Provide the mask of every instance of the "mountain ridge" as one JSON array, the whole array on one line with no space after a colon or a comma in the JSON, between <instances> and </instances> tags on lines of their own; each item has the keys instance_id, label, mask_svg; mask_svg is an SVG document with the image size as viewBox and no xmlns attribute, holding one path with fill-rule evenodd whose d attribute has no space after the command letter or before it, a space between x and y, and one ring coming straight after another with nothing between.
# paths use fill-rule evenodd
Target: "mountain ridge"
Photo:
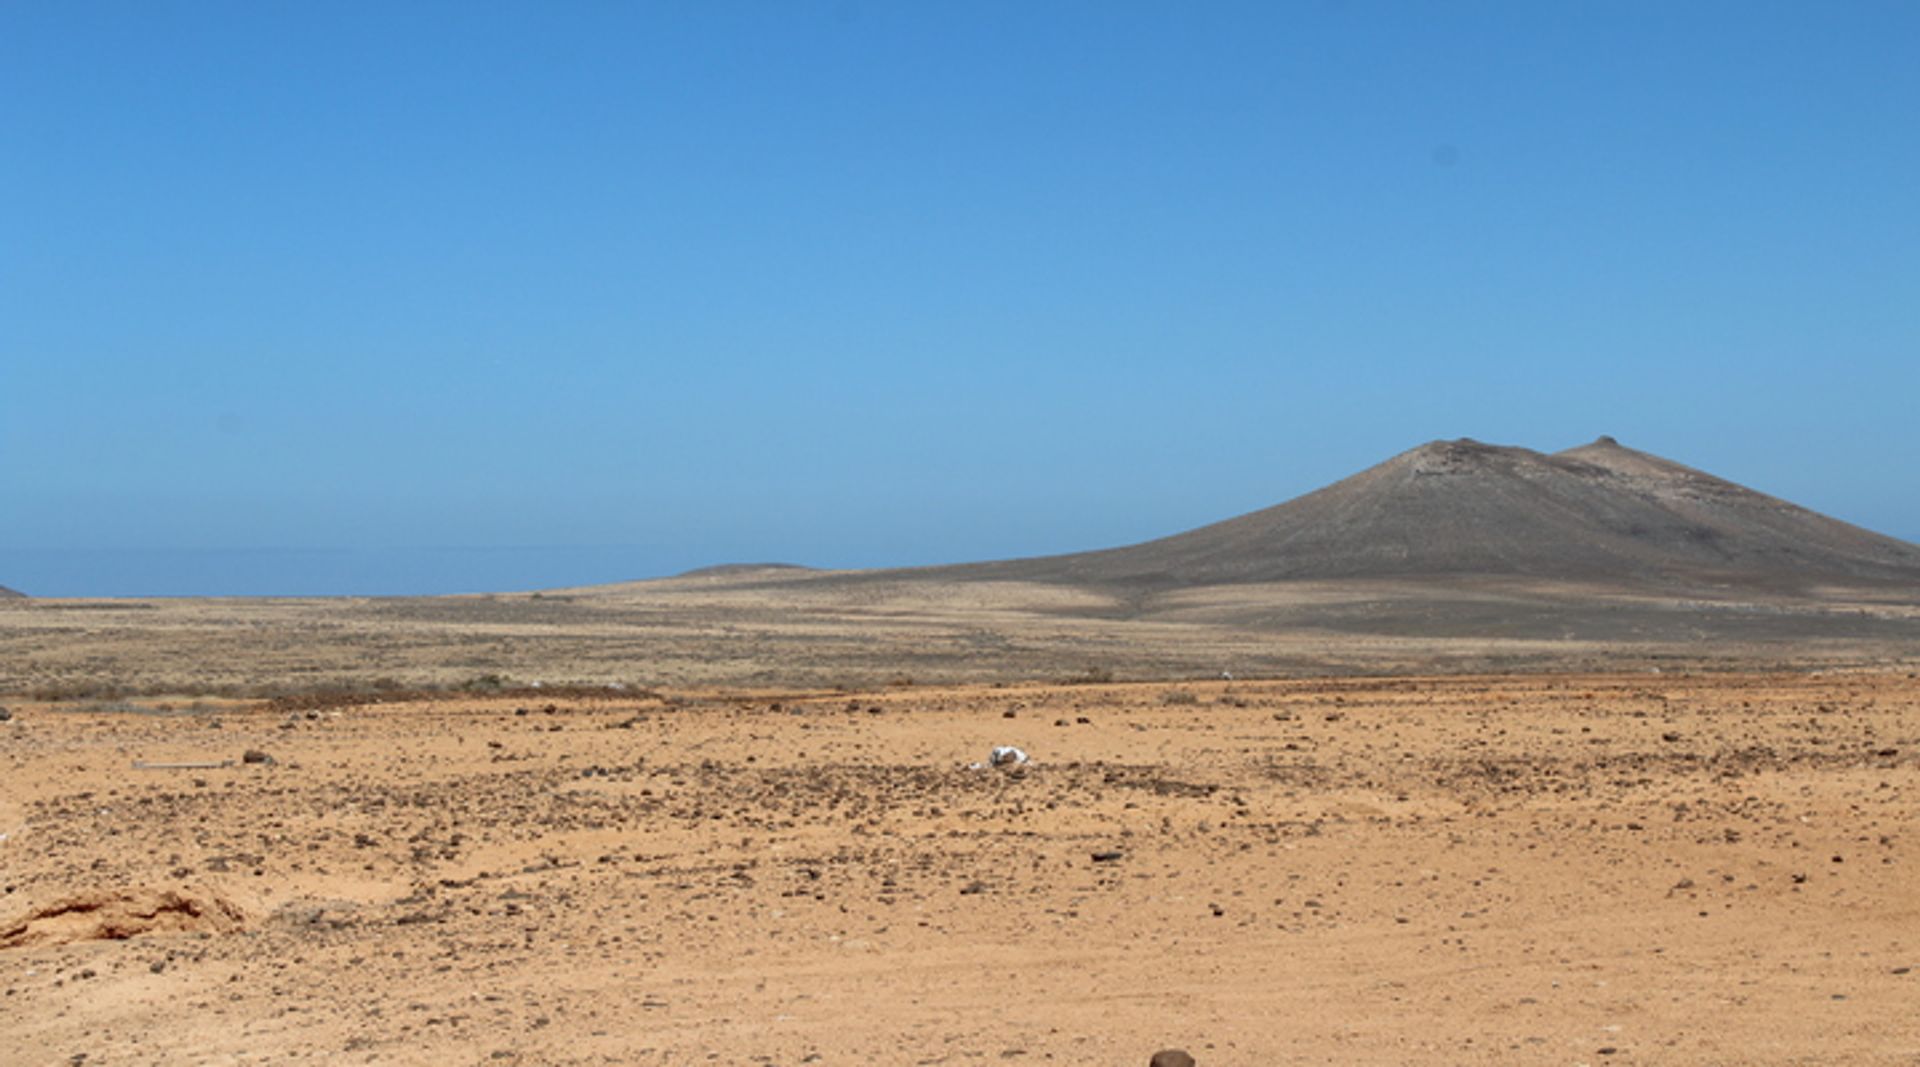
<instances>
[{"instance_id":1,"label":"mountain ridge","mask_svg":"<svg viewBox=\"0 0 1920 1067\"><path fill-rule=\"evenodd\" d=\"M1745 588L1798 592L1826 584L1920 584L1920 546L1866 530L1603 436L1588 444L1553 453L1462 438L1424 443L1323 488L1270 507L1163 538L1090 552L874 573L900 577L1021 580L1156 591L1183 587L1326 579L1502 577L1602 582L1663 588Z\"/></svg>"}]
</instances>

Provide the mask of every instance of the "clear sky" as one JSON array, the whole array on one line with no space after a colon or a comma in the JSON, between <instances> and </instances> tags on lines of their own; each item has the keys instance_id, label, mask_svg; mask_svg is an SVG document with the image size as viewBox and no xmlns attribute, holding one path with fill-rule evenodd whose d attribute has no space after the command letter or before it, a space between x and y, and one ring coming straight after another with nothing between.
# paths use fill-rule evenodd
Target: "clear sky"
<instances>
[{"instance_id":1,"label":"clear sky","mask_svg":"<svg viewBox=\"0 0 1920 1067\"><path fill-rule=\"evenodd\" d=\"M868 567L1037 554L1134 542L1282 501L1433 438L1462 436L1556 450L1605 434L1895 536L1920 541L1920 8L1911 2L983 2L339 3L0 1L0 583L43 595L452 591L540 587L644 577L735 559Z\"/></svg>"}]
</instances>

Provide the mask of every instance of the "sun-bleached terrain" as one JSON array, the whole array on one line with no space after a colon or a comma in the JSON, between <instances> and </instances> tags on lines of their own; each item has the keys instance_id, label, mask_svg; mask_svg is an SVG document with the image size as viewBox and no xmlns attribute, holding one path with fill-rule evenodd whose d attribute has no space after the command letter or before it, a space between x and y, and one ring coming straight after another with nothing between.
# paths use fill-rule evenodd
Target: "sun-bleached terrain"
<instances>
[{"instance_id":1,"label":"sun-bleached terrain","mask_svg":"<svg viewBox=\"0 0 1920 1067\"><path fill-rule=\"evenodd\" d=\"M304 700L82 711L70 703L17 702L0 735L0 1026L20 1063L1144 1063L1155 1048L1185 1046L1202 1064L1411 1063L1911 1064L1920 1053L1920 878L1920 684L1908 673L1800 675L1466 677L766 692L521 692L372 704ZM1029 752L1026 766L978 767L1000 743Z\"/></svg>"}]
</instances>

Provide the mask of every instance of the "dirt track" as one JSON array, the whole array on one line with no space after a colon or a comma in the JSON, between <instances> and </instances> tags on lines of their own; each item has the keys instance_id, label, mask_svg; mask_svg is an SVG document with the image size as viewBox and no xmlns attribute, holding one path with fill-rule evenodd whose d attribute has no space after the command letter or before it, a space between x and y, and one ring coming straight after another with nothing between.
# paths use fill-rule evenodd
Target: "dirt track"
<instances>
[{"instance_id":1,"label":"dirt track","mask_svg":"<svg viewBox=\"0 0 1920 1067\"><path fill-rule=\"evenodd\" d=\"M0 1023L15 1063L377 1063L1144 1064L1155 1048L1183 1045L1206 1067L1292 1063L1914 1063L1920 1059L1920 822L1920 683L1904 673L1802 677L1632 675L888 690L873 692L469 699L287 710L240 705L188 713L127 714L20 703L0 730ZM999 742L1034 754L1025 770L968 769ZM234 763L203 769L135 769L135 763Z\"/></svg>"}]
</instances>

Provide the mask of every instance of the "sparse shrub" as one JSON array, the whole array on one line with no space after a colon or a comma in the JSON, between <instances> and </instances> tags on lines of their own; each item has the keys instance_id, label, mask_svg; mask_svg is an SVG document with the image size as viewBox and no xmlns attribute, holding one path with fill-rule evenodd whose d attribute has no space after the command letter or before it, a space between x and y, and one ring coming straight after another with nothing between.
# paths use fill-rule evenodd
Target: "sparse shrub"
<instances>
[{"instance_id":1,"label":"sparse shrub","mask_svg":"<svg viewBox=\"0 0 1920 1067\"><path fill-rule=\"evenodd\" d=\"M1167 705L1182 706L1197 705L1199 701L1197 696L1193 692L1183 689L1167 690L1162 695L1162 702Z\"/></svg>"},{"instance_id":2,"label":"sparse shrub","mask_svg":"<svg viewBox=\"0 0 1920 1067\"><path fill-rule=\"evenodd\" d=\"M88 700L99 701L112 700L128 695L129 691L126 687L110 683L76 681L40 685L28 690L25 695L34 700L52 703L57 702Z\"/></svg>"}]
</instances>

